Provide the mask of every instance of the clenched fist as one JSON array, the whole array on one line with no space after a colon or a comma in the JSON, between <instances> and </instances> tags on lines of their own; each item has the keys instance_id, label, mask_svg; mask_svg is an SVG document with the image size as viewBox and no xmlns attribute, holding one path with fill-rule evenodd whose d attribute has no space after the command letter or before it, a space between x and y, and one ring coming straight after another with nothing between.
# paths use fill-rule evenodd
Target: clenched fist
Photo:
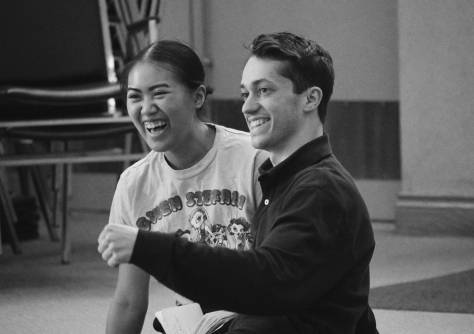
<instances>
[{"instance_id":1,"label":"clenched fist","mask_svg":"<svg viewBox=\"0 0 474 334\"><path fill-rule=\"evenodd\" d=\"M98 238L98 244L99 242L98 251L102 254L102 258L112 267L116 267L120 264L125 263L129 263L131 258L138 232L138 229L133 227L122 225L106 225Z\"/></svg>"}]
</instances>

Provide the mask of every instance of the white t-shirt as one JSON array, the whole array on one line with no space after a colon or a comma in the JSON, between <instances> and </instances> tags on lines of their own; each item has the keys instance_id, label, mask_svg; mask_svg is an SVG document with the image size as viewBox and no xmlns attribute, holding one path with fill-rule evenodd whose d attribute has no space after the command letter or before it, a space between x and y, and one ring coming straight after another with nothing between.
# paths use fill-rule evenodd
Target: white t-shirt
<instances>
[{"instance_id":1,"label":"white t-shirt","mask_svg":"<svg viewBox=\"0 0 474 334\"><path fill-rule=\"evenodd\" d=\"M267 157L266 152L252 148L249 134L241 131L209 124L217 129L213 146L201 161L191 168L183 170L173 170L168 164L163 153L152 151L147 156L124 171L119 180L113 200L109 222L111 224L123 224L166 233L175 233L194 242L206 243L212 246L220 246L235 249L248 249L253 241L250 229L250 224L261 197L261 191L258 181L258 168Z\"/></svg>"}]
</instances>

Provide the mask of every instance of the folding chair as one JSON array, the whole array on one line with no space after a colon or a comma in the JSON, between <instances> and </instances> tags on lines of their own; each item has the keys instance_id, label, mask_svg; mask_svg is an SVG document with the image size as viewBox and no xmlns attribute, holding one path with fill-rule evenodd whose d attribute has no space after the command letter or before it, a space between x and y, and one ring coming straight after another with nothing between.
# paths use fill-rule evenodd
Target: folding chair
<instances>
[{"instance_id":1,"label":"folding chair","mask_svg":"<svg viewBox=\"0 0 474 334\"><path fill-rule=\"evenodd\" d=\"M135 54L149 44L158 40L158 25L160 21L159 15L160 5L160 0L109 0L113 2L113 7L118 17L119 24L115 26L123 60L126 62L132 58Z\"/></svg>"},{"instance_id":2,"label":"folding chair","mask_svg":"<svg viewBox=\"0 0 474 334\"><path fill-rule=\"evenodd\" d=\"M120 90L115 71L112 52L106 0L41 0L16 0L12 1L0 1L0 122L0 138L7 147L12 147L11 142L22 143L23 150L0 155L0 167L29 167L35 181L40 181L36 168L42 165L54 165L56 173L62 170L62 263L69 263L70 239L68 231L68 185L71 165L79 163L122 162L125 168L131 161L140 160L148 150L144 142L140 141L141 152L132 153L130 141L135 136L139 137L130 119L117 106ZM56 142L66 148L70 141L98 140L113 136L125 137L125 144L122 148L71 151L63 150L52 152L49 148ZM12 247L15 253L22 253L13 227L15 220L5 187L5 181L0 176L0 205L7 214L5 220L13 240ZM43 214L52 240L58 239L53 230L55 214L48 214L48 209L43 209ZM40 200L44 195L37 186L36 190ZM56 200L52 211L59 207ZM48 206L40 202L42 209ZM38 153L38 146L44 149ZM59 180L56 174L52 179Z\"/></svg>"}]
</instances>

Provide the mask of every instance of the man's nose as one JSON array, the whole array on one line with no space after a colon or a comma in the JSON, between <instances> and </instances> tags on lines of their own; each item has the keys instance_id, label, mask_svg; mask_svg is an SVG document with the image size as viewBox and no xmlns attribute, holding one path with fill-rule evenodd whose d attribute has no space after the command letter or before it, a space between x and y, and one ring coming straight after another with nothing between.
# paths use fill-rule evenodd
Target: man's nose
<instances>
[{"instance_id":1,"label":"man's nose","mask_svg":"<svg viewBox=\"0 0 474 334\"><path fill-rule=\"evenodd\" d=\"M259 108L259 104L257 99L252 96L254 95L249 95L244 102L243 106L242 107L242 111L244 114L248 114L256 112Z\"/></svg>"}]
</instances>

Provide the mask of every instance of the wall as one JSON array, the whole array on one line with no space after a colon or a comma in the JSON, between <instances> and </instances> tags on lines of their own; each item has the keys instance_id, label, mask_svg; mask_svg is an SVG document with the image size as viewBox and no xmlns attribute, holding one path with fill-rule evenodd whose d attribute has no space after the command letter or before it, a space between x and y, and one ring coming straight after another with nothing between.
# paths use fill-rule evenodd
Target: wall
<instances>
[{"instance_id":1,"label":"wall","mask_svg":"<svg viewBox=\"0 0 474 334\"><path fill-rule=\"evenodd\" d=\"M421 0L416 1L399 0L400 33L400 69L401 113L402 189L397 206L397 222L400 232L427 234L444 233L469 235L474 235L474 70L474 6L472 0L435 1Z\"/></svg>"},{"instance_id":2,"label":"wall","mask_svg":"<svg viewBox=\"0 0 474 334\"><path fill-rule=\"evenodd\" d=\"M382 101L399 101L398 78L397 15L397 2L393 0L336 0L330 1L312 0L201 0L192 1L195 21L199 21L204 14L206 22L207 35L201 37L206 39L212 63L212 83L216 88L214 98L238 98L240 94L239 85L242 70L248 54L244 46L260 33L288 30L312 38L328 49L333 56L336 70L336 80L333 98L337 100ZM190 43L189 21L189 5L187 0L176 0L172 1L162 1L160 33L160 38L175 38Z\"/></svg>"},{"instance_id":3,"label":"wall","mask_svg":"<svg viewBox=\"0 0 474 334\"><path fill-rule=\"evenodd\" d=\"M403 154L406 159L403 165L403 192L419 195L454 196L474 197L474 62L474 3L470 0L455 0L448 2L438 1L438 5L432 6L428 0L414 2L400 0L400 18L403 24L400 29L401 79L402 92L401 97L402 116L401 120L405 130L402 135L403 143Z\"/></svg>"},{"instance_id":4,"label":"wall","mask_svg":"<svg viewBox=\"0 0 474 334\"><path fill-rule=\"evenodd\" d=\"M160 10L159 39L177 39L188 44L190 43L189 32L189 7L188 0L174 0L170 1L160 1Z\"/></svg>"},{"instance_id":5,"label":"wall","mask_svg":"<svg viewBox=\"0 0 474 334\"><path fill-rule=\"evenodd\" d=\"M305 35L319 42L333 55L336 72L336 80L333 98L337 100L398 100L398 87L396 1L390 0L363 0L351 1L343 0L327 1L295 0L224 1L212 0L210 23L212 27L211 44L211 53L215 64L214 69L215 84L218 88L216 96L226 98L239 96L240 69L242 69L248 53L243 47L259 34L286 30Z\"/></svg>"}]
</instances>

